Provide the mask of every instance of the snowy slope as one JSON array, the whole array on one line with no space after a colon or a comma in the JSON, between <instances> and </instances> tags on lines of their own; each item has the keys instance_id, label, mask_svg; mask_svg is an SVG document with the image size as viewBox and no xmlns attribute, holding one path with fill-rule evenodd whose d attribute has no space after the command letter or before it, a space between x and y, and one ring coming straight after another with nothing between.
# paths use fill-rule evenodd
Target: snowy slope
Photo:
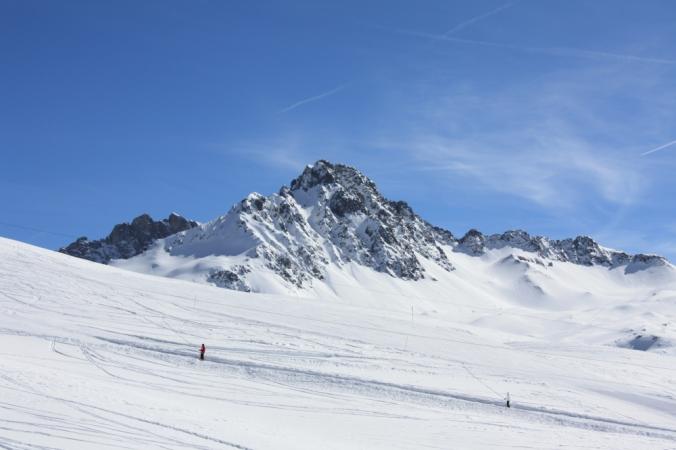
<instances>
[{"instance_id":1,"label":"snowy slope","mask_svg":"<svg viewBox=\"0 0 676 450\"><path fill-rule=\"evenodd\" d=\"M622 327L659 327L666 339L673 339L676 288L670 274L656 268L627 275L622 271L560 262L552 268L513 257L513 250L495 249L479 257L455 253L452 272L424 260L426 278L412 283L352 262L328 270L324 281L301 296L246 293L117 269L0 238L0 448L264 449L573 448L642 449L676 449L676 360L669 350L645 352L603 345L622 336ZM203 341L207 346L207 361L198 362L195 351ZM511 393L512 409L502 406L505 393ZM446 273L448 281L432 281ZM504 294L521 290L529 295Z\"/></svg>"},{"instance_id":2,"label":"snowy slope","mask_svg":"<svg viewBox=\"0 0 676 450\"><path fill-rule=\"evenodd\" d=\"M455 270L449 271L421 258L426 277L418 281L403 280L353 262L340 265L327 265L321 279L301 288L284 283L262 260L242 257L205 256L198 258L169 256L159 245L154 251L118 264L122 268L144 272L151 258L153 269L150 273L204 283L203 273L215 265L225 264L246 269L247 287L256 291L359 306L409 311L412 306L424 314L458 314L458 307L468 312L480 311L491 313L477 322L486 327L510 332L516 328L535 337L583 343L629 347L676 355L676 322L671 315L676 301L676 273L671 266L653 267L628 275L622 267L611 270L602 266L583 266L567 262L542 260L525 251L509 248L488 251L480 257L449 252L449 260ZM575 324L561 333L555 325L562 320ZM531 318L532 313L537 315L537 321Z\"/></svg>"}]
</instances>

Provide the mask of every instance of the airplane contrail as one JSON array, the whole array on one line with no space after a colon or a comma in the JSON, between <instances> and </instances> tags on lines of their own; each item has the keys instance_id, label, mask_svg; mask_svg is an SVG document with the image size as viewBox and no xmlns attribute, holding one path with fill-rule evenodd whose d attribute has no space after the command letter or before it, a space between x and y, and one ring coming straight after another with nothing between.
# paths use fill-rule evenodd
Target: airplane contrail
<instances>
[{"instance_id":1,"label":"airplane contrail","mask_svg":"<svg viewBox=\"0 0 676 450\"><path fill-rule=\"evenodd\" d=\"M454 27L442 34L442 36L448 36L466 27L509 8L515 4L510 2L488 12L474 17L454 26Z\"/></svg>"},{"instance_id":2,"label":"airplane contrail","mask_svg":"<svg viewBox=\"0 0 676 450\"><path fill-rule=\"evenodd\" d=\"M346 85L341 85L331 90L312 97L306 98L290 105L281 110L280 113L285 113L305 104L319 100L334 94L340 91L346 87Z\"/></svg>"},{"instance_id":3,"label":"airplane contrail","mask_svg":"<svg viewBox=\"0 0 676 450\"><path fill-rule=\"evenodd\" d=\"M656 152L671 146L676 145L676 140L672 141L652 149L641 154L641 156L645 156Z\"/></svg>"},{"instance_id":4,"label":"airplane contrail","mask_svg":"<svg viewBox=\"0 0 676 450\"><path fill-rule=\"evenodd\" d=\"M390 30L400 34L422 38L471 45L499 48L510 50L537 53L546 54L554 56L563 56L580 58L601 59L610 59L621 60L629 62L640 62L672 65L676 65L676 60L668 59L645 57L627 54L613 53L600 51L561 47L533 47L470 39L458 38L445 35L437 35L425 32L402 29Z\"/></svg>"}]
</instances>

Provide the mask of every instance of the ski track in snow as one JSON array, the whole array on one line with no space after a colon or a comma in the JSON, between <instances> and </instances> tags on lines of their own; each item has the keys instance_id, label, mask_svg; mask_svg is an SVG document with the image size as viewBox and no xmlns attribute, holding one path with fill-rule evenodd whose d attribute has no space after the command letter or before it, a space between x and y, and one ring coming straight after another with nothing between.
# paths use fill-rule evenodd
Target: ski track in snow
<instances>
[{"instance_id":1,"label":"ski track in snow","mask_svg":"<svg viewBox=\"0 0 676 450\"><path fill-rule=\"evenodd\" d=\"M493 332L489 329L430 316L416 316L413 323L408 312L279 296L236 293L206 286L126 272L0 239L0 449L148 449L449 448L549 448L676 449L676 362L673 356L571 342L559 343ZM204 341L207 346L207 361L197 360L197 347ZM513 408L506 408L500 393L510 391Z\"/></svg>"},{"instance_id":2,"label":"ski track in snow","mask_svg":"<svg viewBox=\"0 0 676 450\"><path fill-rule=\"evenodd\" d=\"M441 403L451 399L503 408L504 402L485 398L468 396L421 388L416 386L404 385L317 372L250 362L217 358L210 358L207 364L221 364L236 369L243 369L246 374L255 379L260 378L268 380L272 377L302 384L309 383L326 388L332 388L353 393L360 390L365 395L381 396L385 398L404 398L413 402L426 400ZM578 422L566 422L565 419L585 419L599 424L585 425L608 431L617 425L627 427L624 431L649 435L645 430L667 432L658 436L676 437L676 429L654 427L646 424L621 421L538 407L523 405L515 405L512 409L551 415L552 419L561 423L576 426ZM191 352L172 351L140 345L132 342L103 339L109 342L127 347L131 347L156 353L160 353L184 357L191 360L195 357ZM130 371L137 371L133 367L118 361L111 361L83 348L87 359L106 373L114 377L119 378L99 365L92 356L113 366ZM327 394L305 389L304 392Z\"/></svg>"}]
</instances>

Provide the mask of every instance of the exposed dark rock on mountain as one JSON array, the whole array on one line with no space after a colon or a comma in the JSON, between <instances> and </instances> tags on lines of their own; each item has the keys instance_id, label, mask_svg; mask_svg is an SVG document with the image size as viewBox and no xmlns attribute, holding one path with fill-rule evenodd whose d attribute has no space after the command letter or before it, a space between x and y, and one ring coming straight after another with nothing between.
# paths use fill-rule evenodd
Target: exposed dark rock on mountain
<instances>
[{"instance_id":1,"label":"exposed dark rock on mountain","mask_svg":"<svg viewBox=\"0 0 676 450\"><path fill-rule=\"evenodd\" d=\"M417 280L424 277L424 269L418 256L432 260L448 271L454 269L439 244L449 239L450 233L442 231L423 220L403 201L389 201L379 193L374 183L353 167L319 161L314 165L306 167L301 176L291 182L289 193L301 207L312 207L312 213L308 220L312 228L335 247L340 258L345 261L354 261L403 279Z\"/></svg>"},{"instance_id":2,"label":"exposed dark rock on mountain","mask_svg":"<svg viewBox=\"0 0 676 450\"><path fill-rule=\"evenodd\" d=\"M244 275L250 272L249 268L242 266L233 266L231 270L212 270L206 280L211 283L224 288L246 292L251 292L251 288L244 279Z\"/></svg>"},{"instance_id":3,"label":"exposed dark rock on mountain","mask_svg":"<svg viewBox=\"0 0 676 450\"><path fill-rule=\"evenodd\" d=\"M377 190L375 184L354 168L319 160L276 194L267 197L253 193L236 205L225 215L205 225L167 239L164 247L173 255L200 257L215 254L235 256L244 253L248 257L261 259L267 269L273 272L292 285L303 287L314 279L323 279L328 264L342 265L354 262L405 280L423 279L425 270L421 258L433 261L448 271L454 270L445 252L440 246L453 240L451 233L432 226L416 215L406 203L386 200ZM232 270L225 267L220 270Z\"/></svg>"},{"instance_id":4,"label":"exposed dark rock on mountain","mask_svg":"<svg viewBox=\"0 0 676 450\"><path fill-rule=\"evenodd\" d=\"M527 232L520 230L508 231L502 234L485 235L473 229L460 239L455 250L475 256L483 254L489 250L510 247L535 253L544 258L587 266L599 265L610 268L626 266L625 272L629 274L642 270L649 267L667 265L666 259L660 256L642 254L630 255L624 252L609 249L602 247L591 238L586 236L579 236L573 239L553 240L540 236L530 236Z\"/></svg>"},{"instance_id":5,"label":"exposed dark rock on mountain","mask_svg":"<svg viewBox=\"0 0 676 450\"><path fill-rule=\"evenodd\" d=\"M115 225L112 231L106 238L92 241L85 237L80 237L74 242L63 248L59 249L59 252L105 264L112 259L126 259L138 255L147 249L151 244L157 240L197 226L196 222L188 220L177 214L171 213L168 218L160 221L155 221L147 214L143 214L133 219L131 223L124 223Z\"/></svg>"}]
</instances>

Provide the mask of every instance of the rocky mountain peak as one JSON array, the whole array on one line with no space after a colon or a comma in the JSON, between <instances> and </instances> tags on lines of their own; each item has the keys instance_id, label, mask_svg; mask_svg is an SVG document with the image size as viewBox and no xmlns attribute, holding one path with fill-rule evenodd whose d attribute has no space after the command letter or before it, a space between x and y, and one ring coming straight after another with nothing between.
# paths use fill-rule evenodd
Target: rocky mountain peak
<instances>
[{"instance_id":1,"label":"rocky mountain peak","mask_svg":"<svg viewBox=\"0 0 676 450\"><path fill-rule=\"evenodd\" d=\"M347 191L362 191L365 189L373 192L377 191L375 183L355 168L346 165L338 164L334 164L324 160L319 160L316 163L306 166L300 176L290 182L290 191L304 190L307 191L319 185L329 188L333 186L338 186Z\"/></svg>"},{"instance_id":2,"label":"rocky mountain peak","mask_svg":"<svg viewBox=\"0 0 676 450\"><path fill-rule=\"evenodd\" d=\"M611 269L622 266L626 266L625 273L632 273L649 267L660 266L668 264L665 258L655 255L649 255L641 254L633 255L603 247L589 236L578 236L572 239L552 240L542 236L533 236L522 230L511 230L501 234L485 235L477 230L471 229L458 241L455 250L474 256L483 255L486 251L508 247L534 253L541 257L556 261L568 262L579 265L590 266L594 265L607 267Z\"/></svg>"},{"instance_id":3,"label":"rocky mountain peak","mask_svg":"<svg viewBox=\"0 0 676 450\"><path fill-rule=\"evenodd\" d=\"M486 238L482 233L475 229L470 229L463 237L458 240L456 250L473 256L483 254L485 250L485 242Z\"/></svg>"},{"instance_id":4,"label":"rocky mountain peak","mask_svg":"<svg viewBox=\"0 0 676 450\"><path fill-rule=\"evenodd\" d=\"M276 273L289 283L301 287L324 277L329 264L344 265L353 262L405 280L418 280L425 277L424 258L433 261L446 270L454 270L441 245L453 237L450 233L432 226L417 216L405 202L387 200L378 191L374 183L355 168L321 160L306 167L300 175L277 193L269 196L253 193L234 206L226 215L201 227L168 239L166 245L173 254L200 257L217 248L220 254L236 256L243 253L264 263L266 268ZM221 267L208 279L222 286L243 290L249 289L244 279L251 272L249 267Z\"/></svg>"},{"instance_id":5,"label":"rocky mountain peak","mask_svg":"<svg viewBox=\"0 0 676 450\"><path fill-rule=\"evenodd\" d=\"M355 168L321 160L306 167L302 174L291 182L288 192L300 206L312 209L308 222L312 229L338 249L336 257L343 262L354 261L400 278L416 280L424 277L424 268L417 255L433 260L446 270L452 270L452 266L448 260L445 253L439 246L439 241L448 238L448 232L444 233L422 220L404 201L391 201L384 198L377 189L375 183Z\"/></svg>"},{"instance_id":6,"label":"rocky mountain peak","mask_svg":"<svg viewBox=\"0 0 676 450\"><path fill-rule=\"evenodd\" d=\"M81 237L67 246L59 249L59 252L105 264L112 259L126 259L137 255L143 252L155 241L171 235L198 226L197 222L190 221L175 213L171 213L168 218L155 222L149 214L142 214L136 217L129 223L117 224L106 238L97 240L90 240L86 237Z\"/></svg>"}]
</instances>

